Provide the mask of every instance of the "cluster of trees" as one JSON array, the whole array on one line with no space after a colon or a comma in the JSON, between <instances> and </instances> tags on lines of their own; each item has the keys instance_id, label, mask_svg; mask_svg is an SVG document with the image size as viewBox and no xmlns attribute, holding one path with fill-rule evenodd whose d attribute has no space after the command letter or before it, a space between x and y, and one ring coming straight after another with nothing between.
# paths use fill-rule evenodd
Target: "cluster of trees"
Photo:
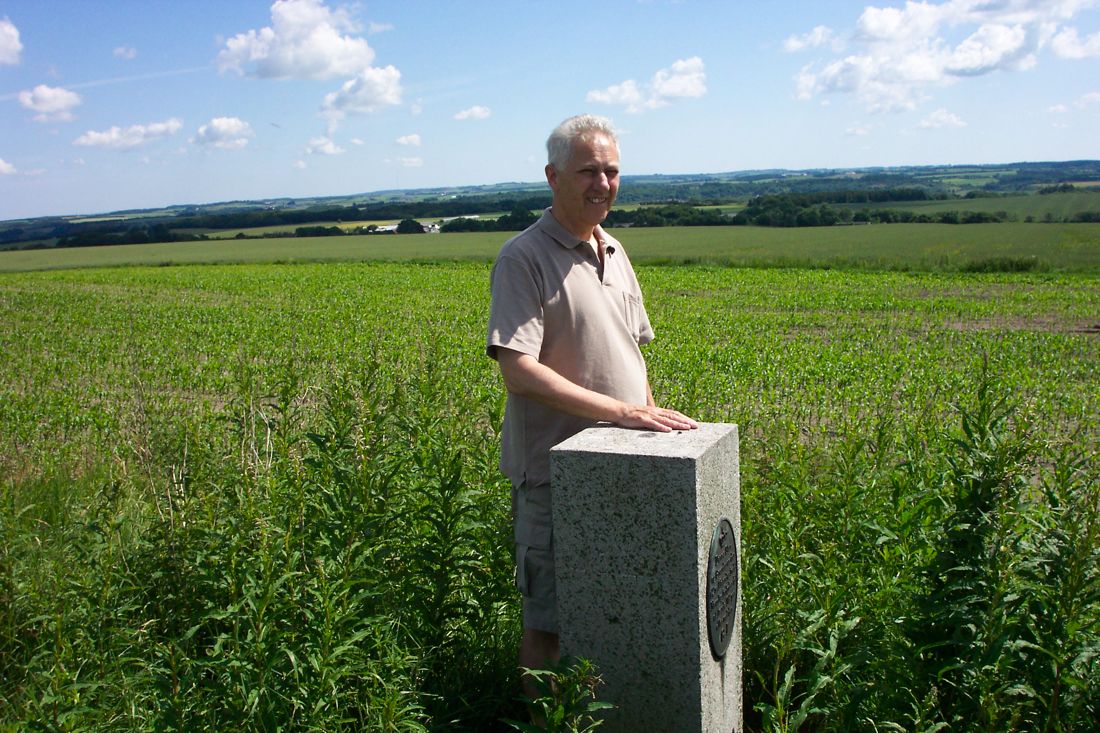
<instances>
[{"instance_id":1,"label":"cluster of trees","mask_svg":"<svg viewBox=\"0 0 1100 733\"><path fill-rule=\"evenodd\" d=\"M1046 186L1040 188L1037 193L1041 195L1045 195L1061 193L1067 193L1076 191L1077 187L1071 183L1061 183L1061 184Z\"/></svg>"},{"instance_id":2,"label":"cluster of trees","mask_svg":"<svg viewBox=\"0 0 1100 733\"><path fill-rule=\"evenodd\" d=\"M535 222L539 218L530 209L522 206L516 206L510 213L494 219L486 219L463 217L452 219L442 224L439 231L446 233L453 232L513 231L522 231Z\"/></svg>"},{"instance_id":3,"label":"cluster of trees","mask_svg":"<svg viewBox=\"0 0 1100 733\"><path fill-rule=\"evenodd\" d=\"M335 207L316 207L304 209L278 209L245 211L204 215L186 215L177 217L172 223L173 228L251 228L331 221L440 219L505 210L544 208L550 204L549 195L522 198L497 196L457 197L448 199L404 202L393 202Z\"/></svg>"},{"instance_id":4,"label":"cluster of trees","mask_svg":"<svg viewBox=\"0 0 1100 733\"><path fill-rule=\"evenodd\" d=\"M335 236L344 236L347 232L339 227L333 226L326 227L324 226L308 226L295 228L295 237L312 237Z\"/></svg>"},{"instance_id":5,"label":"cluster of trees","mask_svg":"<svg viewBox=\"0 0 1100 733\"><path fill-rule=\"evenodd\" d=\"M698 208L687 204L674 204L670 205L643 207L631 210L621 209L612 209L605 221L605 226L614 227L632 226L645 227L686 226L705 226L728 225L732 223L731 218L719 210Z\"/></svg>"},{"instance_id":6,"label":"cluster of trees","mask_svg":"<svg viewBox=\"0 0 1100 733\"><path fill-rule=\"evenodd\" d=\"M201 241L209 239L205 234L189 234L171 230L167 224L160 223L145 227L139 226L131 226L119 231L105 231L101 229L94 229L58 238L57 247L80 247L192 241Z\"/></svg>"},{"instance_id":7,"label":"cluster of trees","mask_svg":"<svg viewBox=\"0 0 1100 733\"><path fill-rule=\"evenodd\" d=\"M790 194L758 197L752 200L747 207L732 218L732 224L780 227L830 226L860 223L937 223L960 224L1002 222L1012 219L1007 212L948 211L936 212L917 212L906 210L879 208L874 209L866 208L856 210L850 206L831 206L830 203L854 204L876 202L938 200L938 196L932 196L920 189L886 189L881 191L852 191L824 192L817 194Z\"/></svg>"}]
</instances>

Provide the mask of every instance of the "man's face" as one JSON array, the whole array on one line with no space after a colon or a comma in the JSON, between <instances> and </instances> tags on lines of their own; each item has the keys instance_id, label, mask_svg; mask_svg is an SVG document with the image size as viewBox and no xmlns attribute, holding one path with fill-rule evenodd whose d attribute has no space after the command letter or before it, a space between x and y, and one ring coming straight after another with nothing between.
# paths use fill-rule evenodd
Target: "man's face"
<instances>
[{"instance_id":1,"label":"man's face","mask_svg":"<svg viewBox=\"0 0 1100 733\"><path fill-rule=\"evenodd\" d=\"M591 230L607 216L619 188L619 157L617 147L611 139L601 133L596 133L579 138L574 142L570 158L562 170L556 170L551 164L546 167L547 180L553 191L553 214L570 232L585 238L591 235Z\"/></svg>"}]
</instances>

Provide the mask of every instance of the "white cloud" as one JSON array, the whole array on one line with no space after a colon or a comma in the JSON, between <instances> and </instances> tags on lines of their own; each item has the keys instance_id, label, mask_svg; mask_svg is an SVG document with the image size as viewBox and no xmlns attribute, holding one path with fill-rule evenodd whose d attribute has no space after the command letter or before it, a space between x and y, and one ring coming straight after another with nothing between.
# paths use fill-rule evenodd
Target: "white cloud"
<instances>
[{"instance_id":1,"label":"white cloud","mask_svg":"<svg viewBox=\"0 0 1100 733\"><path fill-rule=\"evenodd\" d=\"M330 137L323 136L310 139L304 152L309 155L339 155L345 153L345 149L338 147Z\"/></svg>"},{"instance_id":2,"label":"white cloud","mask_svg":"<svg viewBox=\"0 0 1100 733\"><path fill-rule=\"evenodd\" d=\"M20 56L23 46L20 40L20 34L18 28L12 23L8 17L4 17L0 22L0 65L14 65L20 63Z\"/></svg>"},{"instance_id":3,"label":"white cloud","mask_svg":"<svg viewBox=\"0 0 1100 733\"><path fill-rule=\"evenodd\" d=\"M213 119L207 124L200 126L192 142L196 144L222 149L240 149L245 147L253 136L254 132L249 123L236 117L218 117Z\"/></svg>"},{"instance_id":4,"label":"white cloud","mask_svg":"<svg viewBox=\"0 0 1100 733\"><path fill-rule=\"evenodd\" d=\"M231 70L259 78L282 79L323 79L357 74L370 65L375 55L365 40L345 33L358 31L358 27L345 9L328 9L322 0L277 0L271 7L271 26L239 34L228 40L216 60L221 71Z\"/></svg>"},{"instance_id":5,"label":"white cloud","mask_svg":"<svg viewBox=\"0 0 1100 733\"><path fill-rule=\"evenodd\" d=\"M394 30L393 24L389 23L371 22L368 27L368 33L372 35L380 33L387 32Z\"/></svg>"},{"instance_id":6,"label":"white cloud","mask_svg":"<svg viewBox=\"0 0 1100 733\"><path fill-rule=\"evenodd\" d=\"M15 166L0 158L0 175L12 175L17 173Z\"/></svg>"},{"instance_id":7,"label":"white cloud","mask_svg":"<svg viewBox=\"0 0 1100 733\"><path fill-rule=\"evenodd\" d=\"M113 49L113 55L117 58L128 60L132 60L136 57L138 52L135 48L126 46L120 46Z\"/></svg>"},{"instance_id":8,"label":"white cloud","mask_svg":"<svg viewBox=\"0 0 1100 733\"><path fill-rule=\"evenodd\" d=\"M398 145L417 147L421 147L421 138L419 134L411 134L399 137L395 141Z\"/></svg>"},{"instance_id":9,"label":"white cloud","mask_svg":"<svg viewBox=\"0 0 1100 733\"><path fill-rule=\"evenodd\" d=\"M362 139L355 137L356 138L351 138L351 143L357 146L362 146L366 143Z\"/></svg>"},{"instance_id":10,"label":"white cloud","mask_svg":"<svg viewBox=\"0 0 1100 733\"><path fill-rule=\"evenodd\" d=\"M1094 33L1083 40L1079 38L1076 28L1067 28L1055 36L1051 43L1052 49L1057 56L1068 59L1081 59L1100 56L1100 32Z\"/></svg>"},{"instance_id":11,"label":"white cloud","mask_svg":"<svg viewBox=\"0 0 1100 733\"><path fill-rule=\"evenodd\" d=\"M416 168L423 167L424 162L422 158L418 157L407 157L400 159L400 162L403 167L412 168Z\"/></svg>"},{"instance_id":12,"label":"white cloud","mask_svg":"<svg viewBox=\"0 0 1100 733\"><path fill-rule=\"evenodd\" d=\"M1082 109L1095 105L1100 104L1100 92L1091 92L1083 95L1077 99L1074 103L1075 106Z\"/></svg>"},{"instance_id":13,"label":"white cloud","mask_svg":"<svg viewBox=\"0 0 1100 733\"><path fill-rule=\"evenodd\" d=\"M303 160L296 160L291 166L297 170L304 170L308 167L307 163Z\"/></svg>"},{"instance_id":14,"label":"white cloud","mask_svg":"<svg viewBox=\"0 0 1100 733\"><path fill-rule=\"evenodd\" d=\"M956 128L965 127L967 123L956 115L943 108L939 108L919 123L920 127L926 129L934 129L951 127Z\"/></svg>"},{"instance_id":15,"label":"white cloud","mask_svg":"<svg viewBox=\"0 0 1100 733\"><path fill-rule=\"evenodd\" d=\"M38 113L34 119L41 122L68 121L73 119L72 109L81 104L83 99L77 93L61 88L40 84L32 90L21 91L18 96L20 102L22 106Z\"/></svg>"},{"instance_id":16,"label":"white cloud","mask_svg":"<svg viewBox=\"0 0 1100 733\"><path fill-rule=\"evenodd\" d=\"M659 70L654 76L650 85L653 94L649 106L666 106L670 100L682 98L696 98L704 96L707 91L704 63L700 57L693 57L688 59L675 61L671 68Z\"/></svg>"},{"instance_id":17,"label":"white cloud","mask_svg":"<svg viewBox=\"0 0 1100 733\"><path fill-rule=\"evenodd\" d=\"M602 90L594 90L587 92L586 101L626 107L629 111L640 111L644 104L644 97L635 80L629 79L620 84L612 85Z\"/></svg>"},{"instance_id":18,"label":"white cloud","mask_svg":"<svg viewBox=\"0 0 1100 733\"><path fill-rule=\"evenodd\" d=\"M485 106L476 105L459 112L454 115L454 120L463 120L472 119L477 120L486 119L491 116L491 110Z\"/></svg>"},{"instance_id":19,"label":"white cloud","mask_svg":"<svg viewBox=\"0 0 1100 733\"><path fill-rule=\"evenodd\" d=\"M861 137L869 135L871 133L871 129L869 126L861 124L855 124L846 129L846 135L850 136Z\"/></svg>"},{"instance_id":20,"label":"white cloud","mask_svg":"<svg viewBox=\"0 0 1100 733\"><path fill-rule=\"evenodd\" d=\"M98 147L123 150L138 147L177 133L182 129L182 121L177 118L172 118L163 122L151 123L147 125L133 125L123 129L115 125L104 131L88 131L74 141L74 145L90 147Z\"/></svg>"},{"instance_id":21,"label":"white cloud","mask_svg":"<svg viewBox=\"0 0 1100 733\"><path fill-rule=\"evenodd\" d=\"M945 71L950 74L965 76L982 75L1001 68L1016 69L1027 68L1035 64L1033 52L1037 46L1029 39L1028 30L1020 25L1009 26L1003 25L983 25L954 49L945 63Z\"/></svg>"},{"instance_id":22,"label":"white cloud","mask_svg":"<svg viewBox=\"0 0 1100 733\"><path fill-rule=\"evenodd\" d=\"M836 41L833 31L826 26L818 25L808 33L798 36L793 35L787 38L784 44L784 50L791 53L797 52L812 48L816 48L829 43L835 43Z\"/></svg>"},{"instance_id":23,"label":"white cloud","mask_svg":"<svg viewBox=\"0 0 1100 733\"><path fill-rule=\"evenodd\" d=\"M401 104L402 88L400 82L401 74L393 65L382 68L369 67L363 70L354 78L344 83L338 91L327 94L322 103L322 116L334 123L350 114L370 114L388 106L392 106Z\"/></svg>"},{"instance_id":24,"label":"white cloud","mask_svg":"<svg viewBox=\"0 0 1100 733\"><path fill-rule=\"evenodd\" d=\"M1063 104L1056 104L1048 108L1048 112L1055 114L1063 114L1068 112L1068 108Z\"/></svg>"},{"instance_id":25,"label":"white cloud","mask_svg":"<svg viewBox=\"0 0 1100 733\"><path fill-rule=\"evenodd\" d=\"M687 59L677 60L668 68L658 70L643 89L633 78L600 90L589 91L586 96L586 101L624 107L628 113L638 113L644 110L663 107L678 99L703 97L707 91L706 84L705 65L700 57L692 57Z\"/></svg>"},{"instance_id":26,"label":"white cloud","mask_svg":"<svg viewBox=\"0 0 1100 733\"><path fill-rule=\"evenodd\" d=\"M938 2L907 0L904 5L893 7L866 7L857 19L851 38L852 52L842 57L824 57L804 67L795 78L797 98L805 100L820 95L838 94L853 95L871 111L912 110L934 89L974 77L999 72L1017 72L1032 68L1039 62L1039 51L1049 45L1060 55L1076 58L1100 54L1100 33L1081 42L1074 29L1057 30L1095 1L1089 0L945 0ZM788 39L787 46L805 50L826 36L816 31Z\"/></svg>"}]
</instances>

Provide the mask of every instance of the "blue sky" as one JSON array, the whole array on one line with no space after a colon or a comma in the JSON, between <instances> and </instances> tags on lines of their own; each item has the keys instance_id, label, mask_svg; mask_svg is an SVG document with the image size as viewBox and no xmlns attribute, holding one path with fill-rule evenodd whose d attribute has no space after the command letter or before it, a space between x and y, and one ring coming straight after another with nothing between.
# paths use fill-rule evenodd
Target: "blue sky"
<instances>
[{"instance_id":1,"label":"blue sky","mask_svg":"<svg viewBox=\"0 0 1100 733\"><path fill-rule=\"evenodd\" d=\"M338 195L378 190L542 180L545 137L559 120L583 110L608 115L620 130L623 173L697 173L769 168L823 168L1100 158L1100 0L950 0L922 2L731 2L643 0L497 2L285 0L0 0L0 219L269 197Z\"/></svg>"}]
</instances>

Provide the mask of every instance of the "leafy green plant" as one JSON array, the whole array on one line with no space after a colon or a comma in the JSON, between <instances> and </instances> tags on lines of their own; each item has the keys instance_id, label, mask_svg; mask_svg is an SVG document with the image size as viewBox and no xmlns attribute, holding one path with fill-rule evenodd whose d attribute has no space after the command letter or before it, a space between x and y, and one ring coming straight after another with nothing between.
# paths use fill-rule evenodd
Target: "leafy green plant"
<instances>
[{"instance_id":1,"label":"leafy green plant","mask_svg":"<svg viewBox=\"0 0 1100 733\"><path fill-rule=\"evenodd\" d=\"M548 669L533 669L523 668L523 672L531 681L538 694L534 699L526 698L525 702L534 722L529 723L512 720L504 721L510 726L525 733L586 733L599 727L603 722L599 716L600 711L613 709L614 705L596 699L596 691L601 683L596 669L589 660L564 657Z\"/></svg>"},{"instance_id":2,"label":"leafy green plant","mask_svg":"<svg viewBox=\"0 0 1100 733\"><path fill-rule=\"evenodd\" d=\"M787 669L782 680L770 680L770 689L774 689L773 702L759 702L754 708L762 714L763 730L773 733L792 733L799 730L814 716L827 716L833 711L829 693L836 681L852 669L852 665L839 650L840 643L859 623L859 619L840 618L827 631L827 639L823 645L817 640L829 620L821 611L807 615L808 625L800 631L794 642L794 650L808 653L814 662L803 678L798 676L796 664L792 663Z\"/></svg>"}]
</instances>

